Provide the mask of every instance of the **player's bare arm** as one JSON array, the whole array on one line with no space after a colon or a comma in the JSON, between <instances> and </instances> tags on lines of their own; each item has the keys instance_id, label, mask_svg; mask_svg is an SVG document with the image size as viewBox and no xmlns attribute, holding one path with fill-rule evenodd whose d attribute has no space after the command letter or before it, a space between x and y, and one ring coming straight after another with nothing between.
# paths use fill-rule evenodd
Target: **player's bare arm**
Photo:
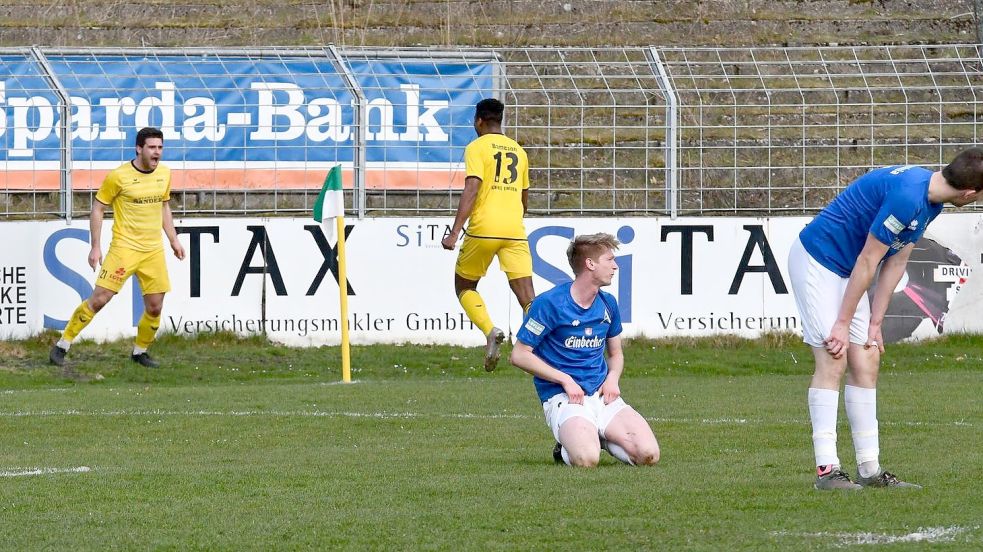
<instances>
[{"instance_id":1,"label":"player's bare arm","mask_svg":"<svg viewBox=\"0 0 983 552\"><path fill-rule=\"evenodd\" d=\"M600 393L603 398L605 404L609 404L620 397L620 378L623 372L624 364L624 358L622 346L622 341L620 335L606 340L606 360L608 369L608 373L603 383L600 388Z\"/></svg>"},{"instance_id":2,"label":"player's bare arm","mask_svg":"<svg viewBox=\"0 0 983 552\"><path fill-rule=\"evenodd\" d=\"M92 208L90 214L90 219L89 223L90 229L90 251L88 257L88 263L94 272L98 266L101 265L103 258L101 247L101 233L106 205L93 198Z\"/></svg>"},{"instance_id":3,"label":"player's bare arm","mask_svg":"<svg viewBox=\"0 0 983 552\"><path fill-rule=\"evenodd\" d=\"M443 248L447 250L453 250L464 227L465 222L467 221L471 214L482 181L479 177L470 176L465 179L465 183L453 225L449 234L441 242Z\"/></svg>"},{"instance_id":4,"label":"player's bare arm","mask_svg":"<svg viewBox=\"0 0 983 552\"><path fill-rule=\"evenodd\" d=\"M528 189L523 189L521 193L521 200L523 208L523 215L527 214L528 210L528 196L529 192Z\"/></svg>"},{"instance_id":5,"label":"player's bare arm","mask_svg":"<svg viewBox=\"0 0 983 552\"><path fill-rule=\"evenodd\" d=\"M182 261L185 257L185 251L177 235L173 222L173 218L169 203L165 201L162 205L162 227L168 239L175 257Z\"/></svg>"},{"instance_id":6,"label":"player's bare arm","mask_svg":"<svg viewBox=\"0 0 983 552\"><path fill-rule=\"evenodd\" d=\"M510 357L511 363L530 374L545 380L561 385L568 397L571 404L583 404L584 396L584 391L574 380L571 376L551 366L536 355L531 346L517 340Z\"/></svg>"},{"instance_id":7,"label":"player's bare arm","mask_svg":"<svg viewBox=\"0 0 983 552\"><path fill-rule=\"evenodd\" d=\"M876 273L878 265L888 251L888 245L884 244L871 234L868 234L867 239L848 280L847 287L842 300L837 320L824 343L828 353L838 359L844 355L849 345L849 328L859 303L860 299L870 286Z\"/></svg>"},{"instance_id":8,"label":"player's bare arm","mask_svg":"<svg viewBox=\"0 0 983 552\"><path fill-rule=\"evenodd\" d=\"M901 251L885 260L880 270L871 306L871 316L866 347L876 346L880 352L885 352L881 330L885 315L893 293L905 272L908 260L915 244L908 244Z\"/></svg>"}]
</instances>

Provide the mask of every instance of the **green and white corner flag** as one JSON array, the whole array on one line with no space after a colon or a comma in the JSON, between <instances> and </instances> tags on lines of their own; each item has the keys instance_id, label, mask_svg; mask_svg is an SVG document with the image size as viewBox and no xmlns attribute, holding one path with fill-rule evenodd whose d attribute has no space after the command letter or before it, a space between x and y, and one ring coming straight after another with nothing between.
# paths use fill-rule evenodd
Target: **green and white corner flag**
<instances>
[{"instance_id":1,"label":"green and white corner flag","mask_svg":"<svg viewBox=\"0 0 983 552\"><path fill-rule=\"evenodd\" d=\"M341 333L342 381L346 383L351 383L349 326L348 319L348 291L346 271L344 205L343 198L341 165L337 165L331 169L326 177L314 206L313 218L321 224L329 243L337 232L336 258L337 262L337 275L339 287L339 317Z\"/></svg>"},{"instance_id":2,"label":"green and white corner flag","mask_svg":"<svg viewBox=\"0 0 983 552\"><path fill-rule=\"evenodd\" d=\"M334 238L336 224L336 217L344 217L344 202L342 184L342 173L340 164L331 169L326 177L321 190L314 205L313 218L321 224L329 241Z\"/></svg>"}]
</instances>

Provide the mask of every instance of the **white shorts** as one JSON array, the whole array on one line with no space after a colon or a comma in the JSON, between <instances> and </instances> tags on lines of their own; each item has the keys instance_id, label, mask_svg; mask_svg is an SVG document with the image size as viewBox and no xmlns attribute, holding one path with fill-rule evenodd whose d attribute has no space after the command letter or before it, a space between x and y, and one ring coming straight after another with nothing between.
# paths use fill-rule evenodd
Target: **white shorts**
<instances>
[{"instance_id":1,"label":"white shorts","mask_svg":"<svg viewBox=\"0 0 983 552\"><path fill-rule=\"evenodd\" d=\"M605 404L599 390L592 395L585 396L583 404L571 404L566 393L559 393L543 403L544 412L547 424L550 428L555 440L559 443L559 429L563 423L571 418L579 416L588 420L598 429L598 433L601 438L605 438L605 430L616 415L623 410L632 408L620 397L609 404Z\"/></svg>"},{"instance_id":2,"label":"white shorts","mask_svg":"<svg viewBox=\"0 0 983 552\"><path fill-rule=\"evenodd\" d=\"M849 279L840 276L821 265L805 249L797 238L789 251L788 266L790 280L795 300L800 316L804 342L813 347L824 347L824 340L828 337L837 318ZM863 345L867 342L870 317L870 306L866 291L860 299L850 327L850 342Z\"/></svg>"}]
</instances>

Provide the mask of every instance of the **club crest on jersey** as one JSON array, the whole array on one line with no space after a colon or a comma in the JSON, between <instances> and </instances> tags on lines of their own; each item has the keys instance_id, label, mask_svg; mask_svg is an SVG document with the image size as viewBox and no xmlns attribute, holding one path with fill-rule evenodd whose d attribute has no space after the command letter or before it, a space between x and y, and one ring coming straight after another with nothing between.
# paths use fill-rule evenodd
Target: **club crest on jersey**
<instances>
[{"instance_id":1,"label":"club crest on jersey","mask_svg":"<svg viewBox=\"0 0 983 552\"><path fill-rule=\"evenodd\" d=\"M584 332L586 336L590 336L594 333L593 332L592 328L588 327L586 328L585 328Z\"/></svg>"}]
</instances>

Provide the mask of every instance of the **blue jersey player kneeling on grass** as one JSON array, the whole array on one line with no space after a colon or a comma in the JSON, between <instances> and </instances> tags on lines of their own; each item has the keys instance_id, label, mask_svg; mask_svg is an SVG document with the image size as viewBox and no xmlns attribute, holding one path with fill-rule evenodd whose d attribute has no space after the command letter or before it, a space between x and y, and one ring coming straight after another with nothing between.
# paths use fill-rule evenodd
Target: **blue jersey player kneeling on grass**
<instances>
[{"instance_id":1,"label":"blue jersey player kneeling on grass","mask_svg":"<svg viewBox=\"0 0 983 552\"><path fill-rule=\"evenodd\" d=\"M878 424L876 413L876 385L884 343L881 329L891 296L903 276L914 245L947 203L959 207L975 202L983 186L983 149L972 147L961 152L941 172L915 166L894 166L876 169L855 180L804 228L789 252L789 275L802 323L804 342L812 348L816 367L807 393L817 471L815 488L856 490L865 487L920 487L903 481L880 467ZM841 469L836 446L836 435L839 389L844 372L847 376L844 391L845 410L850 423L858 470L856 482ZM868 299L868 289L878 275L872 301Z\"/></svg>"},{"instance_id":2,"label":"blue jersey player kneeling on grass","mask_svg":"<svg viewBox=\"0 0 983 552\"><path fill-rule=\"evenodd\" d=\"M554 460L575 466L592 467L598 464L602 447L623 463L631 465L654 465L660 458L659 444L647 421L621 398L619 382L624 366L621 339L622 326L618 306L613 296L599 289L610 284L618 268L614 253L620 243L611 234L578 235L567 248L567 256L575 276L572 282L557 286L535 298L517 335L517 341L510 358L512 364L531 374L549 426L557 443L554 449Z\"/></svg>"}]
</instances>

